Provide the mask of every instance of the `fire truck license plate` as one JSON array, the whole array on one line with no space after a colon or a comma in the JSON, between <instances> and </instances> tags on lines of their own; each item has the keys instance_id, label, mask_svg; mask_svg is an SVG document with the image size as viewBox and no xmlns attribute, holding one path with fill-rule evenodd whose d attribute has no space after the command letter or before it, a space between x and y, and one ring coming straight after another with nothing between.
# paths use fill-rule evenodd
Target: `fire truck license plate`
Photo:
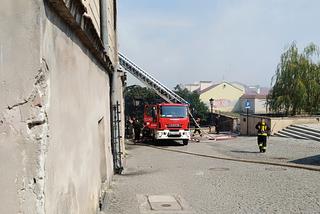
<instances>
[{"instance_id":1,"label":"fire truck license plate","mask_svg":"<svg viewBox=\"0 0 320 214\"><path fill-rule=\"evenodd\" d=\"M180 124L168 124L167 127L170 128L177 128L181 127Z\"/></svg>"},{"instance_id":2,"label":"fire truck license plate","mask_svg":"<svg viewBox=\"0 0 320 214\"><path fill-rule=\"evenodd\" d=\"M182 135L178 132L169 132L168 136L171 137L178 137Z\"/></svg>"}]
</instances>

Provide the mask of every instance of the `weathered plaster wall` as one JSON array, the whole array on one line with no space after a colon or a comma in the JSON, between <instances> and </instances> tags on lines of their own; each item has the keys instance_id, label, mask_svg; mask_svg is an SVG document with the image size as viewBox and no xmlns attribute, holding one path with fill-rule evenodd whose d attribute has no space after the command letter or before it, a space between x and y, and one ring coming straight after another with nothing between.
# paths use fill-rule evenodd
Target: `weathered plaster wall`
<instances>
[{"instance_id":1,"label":"weathered plaster wall","mask_svg":"<svg viewBox=\"0 0 320 214\"><path fill-rule=\"evenodd\" d=\"M104 184L109 183L113 172L110 133L110 81L109 76L103 67L95 59L71 29L41 0L18 1L2 0L0 10L0 144L0 198L1 202L0 213L96 213Z\"/></svg>"},{"instance_id":2,"label":"weathered plaster wall","mask_svg":"<svg viewBox=\"0 0 320 214\"><path fill-rule=\"evenodd\" d=\"M50 126L50 147L47 153L45 190L46 194L46 206L47 213L94 213L98 206L101 184L110 180L113 173L112 162L110 131L110 99L109 95L110 89L108 74L104 70L94 59L88 51L71 31L51 10L47 8L43 26L43 57L46 61L50 72L50 92L48 118Z\"/></svg>"},{"instance_id":3,"label":"weathered plaster wall","mask_svg":"<svg viewBox=\"0 0 320 214\"><path fill-rule=\"evenodd\" d=\"M42 145L48 139L44 135L46 128L45 106L38 104L44 99L46 92L46 87L45 68L40 56L39 12L41 6L39 1L33 0L29 1L19 0L15 1L7 0L2 0L0 10L0 81L0 190L0 198L1 202L0 213L16 213L23 211L26 213L35 213L41 202L41 162L39 158L42 151Z\"/></svg>"}]
</instances>

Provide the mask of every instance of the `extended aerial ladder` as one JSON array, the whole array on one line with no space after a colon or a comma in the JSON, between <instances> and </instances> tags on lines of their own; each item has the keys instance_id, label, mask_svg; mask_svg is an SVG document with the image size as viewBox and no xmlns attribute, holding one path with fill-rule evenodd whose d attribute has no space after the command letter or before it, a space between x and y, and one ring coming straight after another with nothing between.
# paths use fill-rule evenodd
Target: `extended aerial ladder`
<instances>
[{"instance_id":1,"label":"extended aerial ladder","mask_svg":"<svg viewBox=\"0 0 320 214\"><path fill-rule=\"evenodd\" d=\"M186 104L190 104L184 99L161 83L156 79L138 66L122 54L118 52L119 58L119 63L124 69L130 73L135 77L138 79L148 87L152 89L162 98L166 101L169 102ZM188 111L189 115L192 119L194 123L199 128L199 124L197 123L190 110Z\"/></svg>"}]
</instances>

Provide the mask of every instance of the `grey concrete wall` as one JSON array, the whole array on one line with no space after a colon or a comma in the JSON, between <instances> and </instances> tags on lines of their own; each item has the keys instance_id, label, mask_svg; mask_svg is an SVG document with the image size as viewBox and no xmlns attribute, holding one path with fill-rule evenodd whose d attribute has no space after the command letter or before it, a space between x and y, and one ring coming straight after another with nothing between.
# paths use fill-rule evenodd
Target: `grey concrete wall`
<instances>
[{"instance_id":1,"label":"grey concrete wall","mask_svg":"<svg viewBox=\"0 0 320 214\"><path fill-rule=\"evenodd\" d=\"M42 69L40 57L40 47L39 20L40 2L35 0L28 1L20 0L15 1L9 0L2 0L0 8L0 76L0 187L0 198L1 204L0 209L0 213L16 213L23 211L26 213L35 213L37 205L36 197L40 195L39 177L40 167L39 154L41 150L40 146L43 139L41 134L43 125L38 124L33 122L40 121L45 121L42 107L37 104L40 99L42 89L39 83L39 72Z\"/></svg>"},{"instance_id":2,"label":"grey concrete wall","mask_svg":"<svg viewBox=\"0 0 320 214\"><path fill-rule=\"evenodd\" d=\"M241 135L246 135L247 133L247 123L248 121L248 131L249 135L257 135L257 130L255 129L255 125L259 122L260 122L262 118L265 118L267 123L271 129L271 130L270 134L273 135L279 131L293 124L310 124L319 123L317 119L317 117L268 117L253 115L248 115L248 120L247 120L247 116L244 114L240 116L240 131Z\"/></svg>"},{"instance_id":3,"label":"grey concrete wall","mask_svg":"<svg viewBox=\"0 0 320 214\"><path fill-rule=\"evenodd\" d=\"M110 79L104 68L95 59L74 33L44 2L39 0L18 1L2 0L0 10L0 144L0 198L1 202L0 213L97 213L99 198L102 194L102 189L109 183L113 173L110 133Z\"/></svg>"},{"instance_id":4,"label":"grey concrete wall","mask_svg":"<svg viewBox=\"0 0 320 214\"><path fill-rule=\"evenodd\" d=\"M72 32L51 10L47 8L42 28L43 41L42 56L46 61L50 75L50 90L48 115L50 138L49 148L47 152L45 190L46 194L45 207L48 213L95 213L99 200L101 186L103 182L109 182L113 173L110 128L110 91L109 76L100 66Z\"/></svg>"},{"instance_id":5,"label":"grey concrete wall","mask_svg":"<svg viewBox=\"0 0 320 214\"><path fill-rule=\"evenodd\" d=\"M256 124L261 121L262 118L265 118L268 125L271 127L270 125L271 123L269 118L261 117L262 116L250 115L249 113L248 117L244 114L242 115L240 115L240 134L243 135L247 135L248 132L248 135L253 136L257 135L257 131L255 128ZM247 128L248 126L248 130Z\"/></svg>"}]
</instances>

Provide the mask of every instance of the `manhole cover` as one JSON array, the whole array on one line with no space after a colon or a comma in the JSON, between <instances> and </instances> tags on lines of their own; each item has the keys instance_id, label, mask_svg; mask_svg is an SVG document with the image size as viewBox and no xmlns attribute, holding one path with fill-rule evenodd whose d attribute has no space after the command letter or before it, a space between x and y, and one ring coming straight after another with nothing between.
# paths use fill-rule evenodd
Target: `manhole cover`
<instances>
[{"instance_id":1,"label":"manhole cover","mask_svg":"<svg viewBox=\"0 0 320 214\"><path fill-rule=\"evenodd\" d=\"M182 210L182 208L175 197L171 195L149 195L148 198L150 205L152 210L158 211L169 210L175 211Z\"/></svg>"},{"instance_id":2,"label":"manhole cover","mask_svg":"<svg viewBox=\"0 0 320 214\"><path fill-rule=\"evenodd\" d=\"M210 171L227 171L231 169L227 168L221 167L216 167L214 168L209 168Z\"/></svg>"},{"instance_id":3,"label":"manhole cover","mask_svg":"<svg viewBox=\"0 0 320 214\"><path fill-rule=\"evenodd\" d=\"M174 214L194 214L191 208L187 203L180 195L175 195L170 194L166 195L137 195L137 197L139 205L140 213L143 214L152 214L159 213L163 214L167 213Z\"/></svg>"},{"instance_id":4,"label":"manhole cover","mask_svg":"<svg viewBox=\"0 0 320 214\"><path fill-rule=\"evenodd\" d=\"M270 171L286 171L287 169L286 168L278 167L268 167L270 168L265 168L265 170Z\"/></svg>"}]
</instances>

